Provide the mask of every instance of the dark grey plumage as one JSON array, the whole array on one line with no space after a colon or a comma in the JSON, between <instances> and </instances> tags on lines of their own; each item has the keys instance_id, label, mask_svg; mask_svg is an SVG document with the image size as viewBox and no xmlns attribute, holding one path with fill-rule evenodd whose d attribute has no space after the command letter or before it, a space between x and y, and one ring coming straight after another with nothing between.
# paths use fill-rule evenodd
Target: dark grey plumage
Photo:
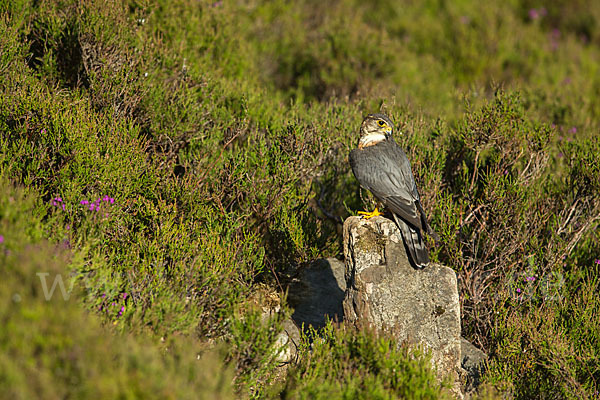
<instances>
[{"instance_id":1,"label":"dark grey plumage","mask_svg":"<svg viewBox=\"0 0 600 400\"><path fill-rule=\"evenodd\" d=\"M393 125L387 116L380 114L370 114L365 119L361 127L361 139L358 147L350 152L349 158L353 173L363 188L368 189L392 214L401 232L409 257L416 268L423 268L429 264L429 255L423 236L424 232L437 237L428 223L420 202L420 198L408 159L403 151L392 138Z\"/></svg>"}]
</instances>

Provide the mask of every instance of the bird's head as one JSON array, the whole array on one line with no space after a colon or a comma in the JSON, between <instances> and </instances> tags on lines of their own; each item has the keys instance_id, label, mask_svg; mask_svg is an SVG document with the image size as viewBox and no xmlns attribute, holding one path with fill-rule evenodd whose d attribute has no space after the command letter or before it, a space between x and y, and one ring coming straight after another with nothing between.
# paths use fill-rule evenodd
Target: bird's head
<instances>
[{"instance_id":1,"label":"bird's head","mask_svg":"<svg viewBox=\"0 0 600 400\"><path fill-rule=\"evenodd\" d=\"M392 135L394 128L392 121L384 114L369 114L364 119L361 126L360 131L359 148L371 146L389 138Z\"/></svg>"}]
</instances>

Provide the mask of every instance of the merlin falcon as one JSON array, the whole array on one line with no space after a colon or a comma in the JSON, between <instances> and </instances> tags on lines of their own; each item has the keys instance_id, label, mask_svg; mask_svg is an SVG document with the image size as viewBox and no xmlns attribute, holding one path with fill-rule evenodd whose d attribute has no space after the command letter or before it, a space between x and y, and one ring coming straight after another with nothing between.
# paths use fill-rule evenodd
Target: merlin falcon
<instances>
[{"instance_id":1,"label":"merlin falcon","mask_svg":"<svg viewBox=\"0 0 600 400\"><path fill-rule=\"evenodd\" d=\"M423 209L420 202L420 198L407 156L395 141L392 135L394 128L392 121L384 114L368 114L361 124L358 147L350 152L349 159L352 171L362 187L370 191L378 201L384 205L391 213L401 233L410 260L414 267L421 269L427 266L429 262L429 256L424 237L424 232L436 238L437 236L428 223ZM376 207L372 213L361 212L367 219L381 214Z\"/></svg>"}]
</instances>

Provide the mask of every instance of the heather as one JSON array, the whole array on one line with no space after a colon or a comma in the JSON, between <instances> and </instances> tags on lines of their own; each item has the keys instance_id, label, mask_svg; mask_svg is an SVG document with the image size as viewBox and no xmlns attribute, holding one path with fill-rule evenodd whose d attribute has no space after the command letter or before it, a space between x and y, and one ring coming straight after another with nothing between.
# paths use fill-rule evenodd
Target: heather
<instances>
[{"instance_id":1,"label":"heather","mask_svg":"<svg viewBox=\"0 0 600 400\"><path fill-rule=\"evenodd\" d=\"M303 336L298 360L281 370L273 343L282 319L289 315L285 286L294 272L317 258L341 255L341 220L363 208L358 186L347 165L347 152L356 144L358 127L365 113L387 112L403 134L396 136L412 163L426 211L442 240L431 256L458 272L464 336L491 355L484 381L486 394L519 398L592 398L598 394L600 374L599 258L600 178L598 131L600 127L600 7L592 2L415 2L371 1L295 2L157 1L98 2L66 1L0 1L0 264L3 268L0 391L10 398L154 397L158 398L221 397L356 398L376 394L381 398L409 397L444 398L444 388L436 384L418 352L394 348L386 337L331 325L317 340L310 332ZM48 302L37 273L47 273L48 286L60 275L72 295L65 301L58 286ZM274 301L281 313L263 317Z\"/></svg>"}]
</instances>

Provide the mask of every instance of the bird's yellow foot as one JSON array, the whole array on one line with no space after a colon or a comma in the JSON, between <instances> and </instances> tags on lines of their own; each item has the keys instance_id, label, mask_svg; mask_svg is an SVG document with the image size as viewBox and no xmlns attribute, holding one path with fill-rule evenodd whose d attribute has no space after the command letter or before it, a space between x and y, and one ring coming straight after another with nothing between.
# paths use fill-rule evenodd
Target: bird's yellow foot
<instances>
[{"instance_id":1,"label":"bird's yellow foot","mask_svg":"<svg viewBox=\"0 0 600 400\"><path fill-rule=\"evenodd\" d=\"M371 212L359 211L358 214L363 216L365 219L369 219L378 216L383 215L378 209L377 207L376 207L373 212Z\"/></svg>"}]
</instances>

